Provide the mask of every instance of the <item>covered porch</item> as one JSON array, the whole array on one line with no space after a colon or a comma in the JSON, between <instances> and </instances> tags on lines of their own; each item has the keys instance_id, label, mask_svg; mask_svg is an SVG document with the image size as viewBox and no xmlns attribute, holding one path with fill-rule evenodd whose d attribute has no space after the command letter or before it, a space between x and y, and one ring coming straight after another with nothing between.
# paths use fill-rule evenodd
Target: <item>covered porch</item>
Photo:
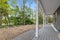
<instances>
[{"instance_id":1,"label":"covered porch","mask_svg":"<svg viewBox=\"0 0 60 40\"><path fill-rule=\"evenodd\" d=\"M39 32L38 36L39 35L38 37L35 37L31 40L59 40L57 34L58 36L58 33L56 29L54 28L53 24L52 24L43 25L46 27L40 29Z\"/></svg>"},{"instance_id":2,"label":"covered porch","mask_svg":"<svg viewBox=\"0 0 60 40\"><path fill-rule=\"evenodd\" d=\"M59 32L54 28L53 24L45 24L47 25L43 25L45 26L40 29L39 28L39 33L37 38L35 35L35 30L31 30L20 35L13 39L14 40L59 40L58 35Z\"/></svg>"},{"instance_id":3,"label":"covered porch","mask_svg":"<svg viewBox=\"0 0 60 40\"><path fill-rule=\"evenodd\" d=\"M36 10L36 31L34 32L34 31L28 32L24 34L24 35L22 34L22 36L19 36L15 38L13 40L59 40L59 38L57 36L59 32L55 27L53 22L53 24L46 24L46 17L45 16L47 16L47 15L53 15L58 8L59 8L60 5L60 0L57 1L57 0L36 0L36 3L37 3L37 8L36 8L37 10ZM38 28L38 11L39 11L39 8L41 12L43 13L43 18L44 20L43 20L43 27L40 29ZM30 35L32 35L30 36ZM28 35L27 35L28 34ZM23 37L24 36L24 37Z\"/></svg>"}]
</instances>

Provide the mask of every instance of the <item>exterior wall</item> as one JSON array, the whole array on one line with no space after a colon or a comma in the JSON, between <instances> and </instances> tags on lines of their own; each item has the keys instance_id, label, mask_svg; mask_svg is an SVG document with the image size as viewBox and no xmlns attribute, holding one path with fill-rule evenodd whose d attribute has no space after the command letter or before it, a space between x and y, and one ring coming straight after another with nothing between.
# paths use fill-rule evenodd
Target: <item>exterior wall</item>
<instances>
[{"instance_id":1,"label":"exterior wall","mask_svg":"<svg viewBox=\"0 0 60 40\"><path fill-rule=\"evenodd\" d=\"M60 6L55 13L54 18L55 16L54 26L55 24L56 29L60 31Z\"/></svg>"}]
</instances>

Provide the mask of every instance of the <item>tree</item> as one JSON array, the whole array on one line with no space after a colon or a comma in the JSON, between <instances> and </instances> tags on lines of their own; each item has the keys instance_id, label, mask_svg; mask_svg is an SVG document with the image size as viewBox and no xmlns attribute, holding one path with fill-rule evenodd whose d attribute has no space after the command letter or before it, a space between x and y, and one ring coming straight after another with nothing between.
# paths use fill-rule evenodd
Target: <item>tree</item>
<instances>
[{"instance_id":1,"label":"tree","mask_svg":"<svg viewBox=\"0 0 60 40\"><path fill-rule=\"evenodd\" d=\"M0 25L2 25L2 17L4 16L6 18L8 14L9 3L8 5L8 2L7 4L8 0L1 0L0 3L0 18L1 16L0 21L1 19Z\"/></svg>"},{"instance_id":2,"label":"tree","mask_svg":"<svg viewBox=\"0 0 60 40\"><path fill-rule=\"evenodd\" d=\"M25 5L27 0L23 0L23 23L25 26L25 14L24 16L25 12Z\"/></svg>"},{"instance_id":3,"label":"tree","mask_svg":"<svg viewBox=\"0 0 60 40\"><path fill-rule=\"evenodd\" d=\"M28 7L26 5L27 0L23 0L23 6L21 7L18 4L17 0L2 0L0 1L0 25L2 25L2 22L5 23L5 25L11 25L12 24L12 25L21 25L21 24L24 24L25 25L25 24L31 24L34 23L33 20L31 19L31 16L29 16L33 14L33 9L31 9L31 7ZM31 6L31 3L30 3L30 6ZM21 9L23 9L21 10ZM29 14L29 13L31 13ZM22 8L23 7L23 8Z\"/></svg>"},{"instance_id":4,"label":"tree","mask_svg":"<svg viewBox=\"0 0 60 40\"><path fill-rule=\"evenodd\" d=\"M43 15L40 11L39 18L39 24L43 24Z\"/></svg>"},{"instance_id":5,"label":"tree","mask_svg":"<svg viewBox=\"0 0 60 40\"><path fill-rule=\"evenodd\" d=\"M33 10L31 8L26 6L25 9L26 7L25 11L25 15L24 13L25 17L25 24L33 24L34 23L31 17L31 15L33 12L34 11L31 11L31 13L30 15L30 10L31 10Z\"/></svg>"},{"instance_id":6,"label":"tree","mask_svg":"<svg viewBox=\"0 0 60 40\"><path fill-rule=\"evenodd\" d=\"M50 23L53 23L53 17L48 16L47 18L49 19L47 20L49 24Z\"/></svg>"}]
</instances>

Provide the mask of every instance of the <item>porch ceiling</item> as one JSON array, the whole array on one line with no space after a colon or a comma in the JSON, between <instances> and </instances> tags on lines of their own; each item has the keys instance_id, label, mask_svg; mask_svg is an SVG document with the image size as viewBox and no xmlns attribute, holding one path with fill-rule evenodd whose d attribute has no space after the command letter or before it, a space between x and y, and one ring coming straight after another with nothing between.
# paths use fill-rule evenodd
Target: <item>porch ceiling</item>
<instances>
[{"instance_id":1,"label":"porch ceiling","mask_svg":"<svg viewBox=\"0 0 60 40\"><path fill-rule=\"evenodd\" d=\"M42 7L45 14L51 14L49 15L53 14L60 5L60 0L39 0L39 2L40 2Z\"/></svg>"}]
</instances>

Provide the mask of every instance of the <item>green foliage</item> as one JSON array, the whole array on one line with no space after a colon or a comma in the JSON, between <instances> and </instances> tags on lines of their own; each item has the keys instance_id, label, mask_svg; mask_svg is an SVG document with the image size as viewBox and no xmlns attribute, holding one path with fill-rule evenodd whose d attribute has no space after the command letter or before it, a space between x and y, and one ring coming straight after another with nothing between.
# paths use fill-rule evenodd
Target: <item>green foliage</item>
<instances>
[{"instance_id":1,"label":"green foliage","mask_svg":"<svg viewBox=\"0 0 60 40\"><path fill-rule=\"evenodd\" d=\"M39 24L43 24L43 15L40 11L39 18Z\"/></svg>"},{"instance_id":2,"label":"green foliage","mask_svg":"<svg viewBox=\"0 0 60 40\"><path fill-rule=\"evenodd\" d=\"M4 16L6 18L8 14L9 3L8 5L7 1L8 3L8 0L0 0L0 18L1 16L0 21L0 27L2 24L1 20L2 22L2 17Z\"/></svg>"},{"instance_id":3,"label":"green foliage","mask_svg":"<svg viewBox=\"0 0 60 40\"><path fill-rule=\"evenodd\" d=\"M0 0L0 25L2 25L2 27L8 26L7 25L24 25L24 22L26 26L27 24L34 24L34 19L32 20L32 18L31 17L33 17L33 16L30 16L34 14L33 9L31 9L31 8L26 6L26 2L27 2L27 0L23 0L23 4L22 4L22 7L20 7L17 5L17 0ZM7 2L12 1L10 3ZM41 17L38 17L41 18L42 21L42 18ZM38 21L41 22L41 21ZM30 5L31 6L31 5ZM22 8L23 7L23 8Z\"/></svg>"},{"instance_id":4,"label":"green foliage","mask_svg":"<svg viewBox=\"0 0 60 40\"><path fill-rule=\"evenodd\" d=\"M27 18L25 20L25 24L34 24L34 23L31 19Z\"/></svg>"},{"instance_id":5,"label":"green foliage","mask_svg":"<svg viewBox=\"0 0 60 40\"><path fill-rule=\"evenodd\" d=\"M48 23L53 23L53 17L48 17Z\"/></svg>"}]
</instances>

